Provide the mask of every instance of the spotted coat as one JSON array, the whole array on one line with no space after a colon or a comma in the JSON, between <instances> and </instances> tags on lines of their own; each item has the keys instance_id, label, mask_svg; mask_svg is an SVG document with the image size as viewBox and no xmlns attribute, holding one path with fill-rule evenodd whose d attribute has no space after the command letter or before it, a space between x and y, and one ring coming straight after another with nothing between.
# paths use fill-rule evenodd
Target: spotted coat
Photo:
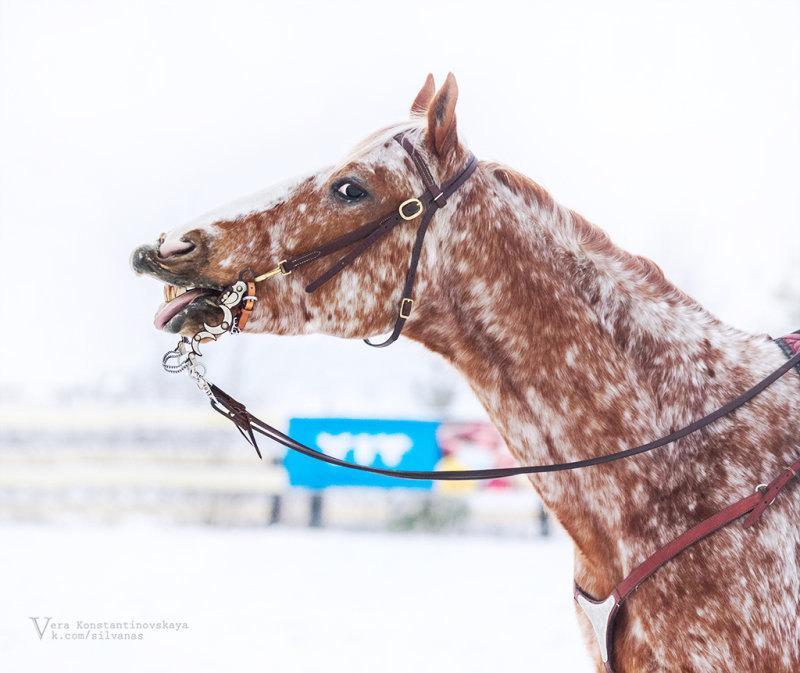
<instances>
[{"instance_id":1,"label":"spotted coat","mask_svg":"<svg viewBox=\"0 0 800 673\"><path fill-rule=\"evenodd\" d=\"M433 219L420 262L414 310L403 333L443 356L467 379L520 464L572 461L616 451L665 435L724 404L784 362L786 357L767 335L751 335L723 323L666 280L656 264L621 250L599 229L557 202L539 185L500 163L481 162L476 172ZM588 593L603 597L638 563L689 527L771 479L800 455L800 380L793 370L751 403L709 427L656 452L601 467L530 477L534 487L575 543L575 578ZM795 673L800 669L800 540L798 484L790 484L752 530L733 524L684 553L640 587L623 608L616 632L616 666L619 673L736 672ZM458 170L466 157L455 123L456 84L452 74L437 93L430 77L413 104L411 121L372 134L338 165L180 228L166 236L166 241L191 240L197 245L193 254L158 262L174 278L189 278L213 287L229 284L246 266L260 272L391 210L424 188L407 154L391 137L405 129L441 181ZM282 334L322 333L357 339L386 332L394 323L414 232L400 228L313 295L302 288L327 268L327 261L313 263L286 277L258 285L258 303L246 330ZM334 191L344 179L364 187L368 197L345 203ZM579 614L588 647L601 671L599 652L587 623ZM198 327L197 319L187 319L180 330L190 335Z\"/></svg>"}]
</instances>

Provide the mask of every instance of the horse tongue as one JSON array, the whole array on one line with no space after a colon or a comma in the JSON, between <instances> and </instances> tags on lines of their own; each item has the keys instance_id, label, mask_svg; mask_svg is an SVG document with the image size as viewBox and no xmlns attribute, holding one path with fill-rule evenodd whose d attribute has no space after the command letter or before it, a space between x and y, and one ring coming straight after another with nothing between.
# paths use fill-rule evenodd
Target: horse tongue
<instances>
[{"instance_id":1,"label":"horse tongue","mask_svg":"<svg viewBox=\"0 0 800 673\"><path fill-rule=\"evenodd\" d=\"M164 328L167 323L184 308L194 301L197 297L202 295L205 291L196 288L188 291L175 299L167 303L162 303L159 307L154 318L154 324L156 328L160 330Z\"/></svg>"}]
</instances>

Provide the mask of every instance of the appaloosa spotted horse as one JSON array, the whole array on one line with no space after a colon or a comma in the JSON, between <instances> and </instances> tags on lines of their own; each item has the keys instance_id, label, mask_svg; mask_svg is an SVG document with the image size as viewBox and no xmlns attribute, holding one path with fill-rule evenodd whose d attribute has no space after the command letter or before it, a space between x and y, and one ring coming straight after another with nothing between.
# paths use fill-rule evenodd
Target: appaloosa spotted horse
<instances>
[{"instance_id":1,"label":"appaloosa spotted horse","mask_svg":"<svg viewBox=\"0 0 800 673\"><path fill-rule=\"evenodd\" d=\"M411 120L373 133L338 164L185 225L134 251L133 268L167 282L167 302L156 312L156 327L190 337L220 322L220 293L251 268L239 326L249 332L283 334L321 333L357 339L399 330L446 358L467 379L521 465L578 461L618 451L673 432L718 409L786 362L798 345L797 337L778 342L725 325L669 282L655 264L617 248L602 231L554 200L542 187L506 166L478 161L459 185L443 196L431 192L468 171L470 156L456 132L456 82L451 74L437 93L430 75L411 108ZM790 673L800 672L800 496L795 475L800 465L800 380L793 369L743 406L660 450L589 469L531 475L531 483L574 541L578 596L609 597L641 562L731 504L755 496L757 513L725 525L678 556L663 564L622 606L607 644L602 639L605 615L579 618L598 667L619 672ZM369 245L350 235L355 223L380 222L386 213L400 212ZM427 219L424 246L414 219L436 202L436 214ZM255 284L256 274L271 267L281 282ZM342 261L330 275L325 257L335 249ZM409 257L416 274L408 288ZM327 250L326 254L308 258L306 251Z\"/></svg>"}]
</instances>

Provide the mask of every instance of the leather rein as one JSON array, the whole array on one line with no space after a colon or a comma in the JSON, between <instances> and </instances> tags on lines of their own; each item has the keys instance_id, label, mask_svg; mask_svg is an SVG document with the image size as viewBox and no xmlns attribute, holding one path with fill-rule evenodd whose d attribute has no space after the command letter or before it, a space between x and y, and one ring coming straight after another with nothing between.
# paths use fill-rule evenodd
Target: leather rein
<instances>
[{"instance_id":1,"label":"leather rein","mask_svg":"<svg viewBox=\"0 0 800 673\"><path fill-rule=\"evenodd\" d=\"M364 340L372 347L385 347L397 340L413 308L413 287L425 235L436 212L467 181L479 164L471 153L461 171L438 186L422 157L404 133L393 136L410 156L427 190L419 196L407 199L394 211L314 249L279 262L275 268L261 275L247 269L241 273L237 282L224 290L218 301L224 317L219 325L207 325L191 338L183 337L176 348L163 356L162 364L168 372L186 371L208 398L213 409L232 422L240 433L262 458L255 434L264 436L289 449L329 464L380 475L412 480L491 480L518 475L557 472L606 464L652 451L675 442L731 413L758 395L793 368L800 367L800 348L780 367L734 399L705 416L674 432L636 447L592 458L562 463L472 470L414 471L381 468L354 464L325 454L291 438L249 412L243 404L206 379L204 366L198 362L200 344L227 332L236 333L245 326L256 301L255 285L269 278L288 275L301 266L328 256L349 246L354 246L330 268L306 286L305 292L314 292L350 265L364 252L404 222L419 221L394 328L387 339L379 343ZM734 503L694 526L643 561L603 600L597 600L575 585L575 599L585 612L594 629L606 671L613 673L613 625L621 605L648 577L687 548L746 514L745 527L753 525L786 484L800 472L799 458L767 484L760 484L752 494Z\"/></svg>"}]
</instances>

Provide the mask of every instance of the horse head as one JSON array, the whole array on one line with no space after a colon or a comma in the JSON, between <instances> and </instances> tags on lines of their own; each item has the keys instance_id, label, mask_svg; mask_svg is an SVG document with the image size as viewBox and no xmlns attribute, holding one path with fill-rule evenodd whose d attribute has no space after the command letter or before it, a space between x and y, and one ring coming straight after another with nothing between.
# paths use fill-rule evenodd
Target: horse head
<instances>
[{"instance_id":1,"label":"horse head","mask_svg":"<svg viewBox=\"0 0 800 673\"><path fill-rule=\"evenodd\" d=\"M455 108L458 90L452 73L437 93L431 74L412 104L410 120L372 133L337 165L241 200L160 236L157 242L141 246L133 252L131 263L137 273L150 275L164 282L166 302L159 307L154 320L157 328L191 337L206 325L220 323L219 295L246 272L254 278L286 259L319 247L397 209L400 204L422 193L427 188L412 157L394 138L402 132L439 184L458 170L467 155L456 134ZM280 334L322 333L343 337L365 337L386 332L394 324L415 228L399 226L334 278L314 292L303 290L332 263L328 260L315 261L273 282L258 283L254 310L248 321L247 331Z\"/></svg>"}]
</instances>

